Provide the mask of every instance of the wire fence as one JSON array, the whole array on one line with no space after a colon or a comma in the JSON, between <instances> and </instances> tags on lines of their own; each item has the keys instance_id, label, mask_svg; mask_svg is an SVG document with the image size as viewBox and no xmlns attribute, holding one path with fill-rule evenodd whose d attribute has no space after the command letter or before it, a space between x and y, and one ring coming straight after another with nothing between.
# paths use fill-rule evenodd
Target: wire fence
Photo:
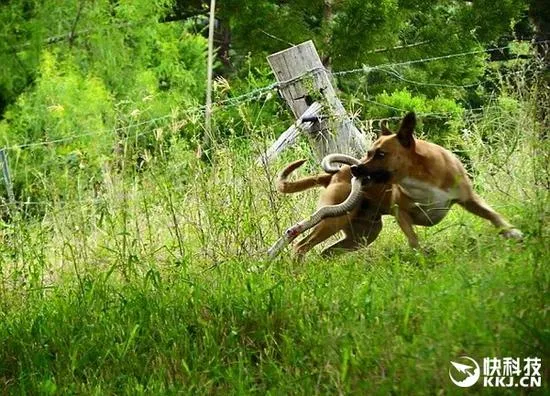
<instances>
[{"instance_id":1,"label":"wire fence","mask_svg":"<svg viewBox=\"0 0 550 396\"><path fill-rule=\"evenodd\" d=\"M396 69L401 67L449 59L506 50L512 47L508 45L500 47L455 53L401 62L389 63L373 66L366 66L347 70L332 72L323 68L312 69L291 80L277 83L272 83L266 86L257 88L241 95L213 102L213 111L217 111L220 107L228 108L259 99L268 92L274 91L282 86L301 80L312 74L322 70L336 77L345 76L358 73L369 74L375 71L380 71L409 84L436 87L465 89L480 86L481 82L465 84L451 84L417 81L407 78L400 73ZM116 128L111 131L115 133L132 128L153 124L159 121L170 119L174 122L184 121L176 118L195 113L204 113L206 105L196 105L179 112L175 115L171 114ZM104 130L76 134L56 139L14 144L3 148L7 150L13 150L68 142L79 138L103 134ZM371 99L364 99L369 103L396 111L405 112L406 110L375 101ZM453 113L419 113L418 116L445 116ZM544 40L536 43L550 43L550 40ZM148 131L137 135L141 136L152 132Z\"/></svg>"},{"instance_id":2,"label":"wire fence","mask_svg":"<svg viewBox=\"0 0 550 396\"><path fill-rule=\"evenodd\" d=\"M448 88L458 88L462 89L476 87L481 85L481 83L477 83L465 84L462 85L458 84L454 84L434 83L418 81L409 79L403 76L402 74L395 70L385 69L377 69L377 71L383 72L400 80L409 84L427 86L433 87Z\"/></svg>"},{"instance_id":3,"label":"wire fence","mask_svg":"<svg viewBox=\"0 0 550 396\"><path fill-rule=\"evenodd\" d=\"M418 81L407 78L396 69L408 66L449 59L506 50L511 46L503 46L497 48L469 51L418 59L402 62L389 63L333 72L320 68L309 70L291 81L274 83L254 89L241 95L220 100L213 103L213 111L217 111L221 108L225 109L243 104L248 102L255 101L285 85L303 79L312 74L323 70L335 77L341 77L359 73L368 74L377 71L381 72L409 84L437 87L464 89L480 86L481 82L465 84L450 84ZM206 109L206 105L196 105L174 113L111 129L114 134L133 128L149 125L168 120L173 123L183 122L185 116L191 114L203 114ZM14 150L60 144L82 138L106 133L108 130L98 130L62 137L62 138L15 144L4 147L4 150ZM0 202L0 207L14 205L20 207L56 205L66 207L76 204L88 204L93 205L103 202L104 198L94 198L89 200L79 201L24 201ZM487 107L479 107L471 109L467 109L461 114L454 112L417 112L418 117L429 117L445 119L454 116L469 115L485 111ZM406 109L380 102L368 97L361 100L372 105L385 108L401 114L407 111ZM402 116L392 116L381 118L370 118L367 122L371 127L373 122L384 120L399 120ZM136 136L142 136L154 132L154 130L149 130L137 134ZM550 43L550 39L544 42Z\"/></svg>"},{"instance_id":4,"label":"wire fence","mask_svg":"<svg viewBox=\"0 0 550 396\"><path fill-rule=\"evenodd\" d=\"M482 82L463 84L448 84L433 82L416 81L405 77L398 69L408 66L484 53L500 51L510 48L510 45L486 50L470 51L412 60L404 62L388 63L370 67L366 66L354 69L333 72L320 68L309 71L292 80L279 83L274 83L254 89L241 95L220 100L213 103L213 110L217 111L257 100L286 84L303 79L312 74L321 71L325 71L335 77L341 77L359 73L368 74L378 71L395 78L408 84L447 88L466 89L479 86ZM80 200L54 201L15 201L7 202L0 200L0 207L11 208L15 207L24 210L31 207L47 207L64 212L72 210L76 207L82 208L101 205L105 203L105 197ZM181 111L112 129L115 134L128 129L150 125L169 120L171 122L176 123L184 121L186 115L204 113L206 107L202 105L195 105ZM107 130L98 130L73 135L55 139L15 144L4 148L6 150L12 150L59 144L86 137L103 134ZM427 117L445 119L458 116L467 116L486 111L490 107L479 107L477 108L467 109L460 113L456 112L416 112L420 118ZM370 105L381 107L402 114L408 110L368 98L361 99ZM384 120L398 120L403 118L400 115L380 118L370 118L365 123L372 128L373 122ZM153 132L153 129L135 135L140 136Z\"/></svg>"},{"instance_id":5,"label":"wire fence","mask_svg":"<svg viewBox=\"0 0 550 396\"><path fill-rule=\"evenodd\" d=\"M493 48L462 52L426 58L422 58L408 61L392 63L383 64L370 67L369 66L331 73L336 76L338 76L359 73L364 73L376 70L399 67L408 66L416 64L438 61L439 60L445 60L454 58L480 54L485 53L491 53L511 48L511 45Z\"/></svg>"},{"instance_id":6,"label":"wire fence","mask_svg":"<svg viewBox=\"0 0 550 396\"><path fill-rule=\"evenodd\" d=\"M63 213L77 209L84 209L92 207L98 208L102 205L108 203L112 203L110 198L106 196L101 196L93 198L85 199L53 200L35 201L27 200L7 201L0 199L0 208L4 208L9 209L14 207L20 210L25 210L31 207L49 207L56 212ZM447 119L451 116L471 117L477 113L481 113L490 110L490 106L476 107L478 108L465 109L463 113L437 112L417 112L416 115L420 118L428 118ZM402 115L379 118L373 118L363 121L352 118L352 122L359 122L361 127L365 130L373 131L373 123L385 120L394 120L398 121L402 119ZM403 113L408 110L401 108L370 100L364 99L369 103ZM158 118L157 120L168 118L168 116ZM118 197L119 201L124 201L123 197ZM137 126L137 123L132 126Z\"/></svg>"}]
</instances>

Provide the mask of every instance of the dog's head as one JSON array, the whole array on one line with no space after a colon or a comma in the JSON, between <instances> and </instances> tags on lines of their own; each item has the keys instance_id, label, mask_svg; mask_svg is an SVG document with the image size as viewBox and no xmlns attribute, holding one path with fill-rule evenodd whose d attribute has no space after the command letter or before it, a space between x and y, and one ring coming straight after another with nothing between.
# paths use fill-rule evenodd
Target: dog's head
<instances>
[{"instance_id":1,"label":"dog's head","mask_svg":"<svg viewBox=\"0 0 550 396\"><path fill-rule=\"evenodd\" d=\"M413 135L416 124L416 118L414 113L410 112L403 119L398 131L394 133L388 129L386 123L381 123L381 133L365 157L360 160L360 164L351 167L351 172L353 176L376 183L394 183L398 182L407 175L409 167L413 165L415 149L415 140Z\"/></svg>"}]
</instances>

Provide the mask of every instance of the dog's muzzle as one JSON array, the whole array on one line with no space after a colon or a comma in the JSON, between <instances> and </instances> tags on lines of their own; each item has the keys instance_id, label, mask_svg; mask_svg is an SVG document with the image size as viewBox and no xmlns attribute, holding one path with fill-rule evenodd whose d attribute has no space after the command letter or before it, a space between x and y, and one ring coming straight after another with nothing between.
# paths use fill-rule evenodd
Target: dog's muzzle
<instances>
[{"instance_id":1,"label":"dog's muzzle","mask_svg":"<svg viewBox=\"0 0 550 396\"><path fill-rule=\"evenodd\" d=\"M350 167L352 175L364 181L368 181L374 183L386 183L390 181L392 174L390 171L383 169L376 169L372 170L368 169L365 165L354 165Z\"/></svg>"}]
</instances>

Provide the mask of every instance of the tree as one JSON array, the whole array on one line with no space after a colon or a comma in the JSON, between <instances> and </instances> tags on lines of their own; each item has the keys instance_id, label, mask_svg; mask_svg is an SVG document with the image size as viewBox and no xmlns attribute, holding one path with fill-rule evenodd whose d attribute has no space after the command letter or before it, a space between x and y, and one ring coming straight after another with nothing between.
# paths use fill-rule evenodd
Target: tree
<instances>
[{"instance_id":1,"label":"tree","mask_svg":"<svg viewBox=\"0 0 550 396\"><path fill-rule=\"evenodd\" d=\"M193 34L184 21L173 23L159 23L171 7L170 1L122 0L115 3L105 0L88 3L62 3L51 0L45 2L13 1L2 7L1 19L5 21L13 17L3 28L10 38L2 45L12 48L16 54L1 52L2 63L7 65L1 76L2 98L5 107L0 124L0 144L4 146L23 145L21 149L10 150L16 194L22 199L30 197L36 199L45 194L55 194L54 189L44 187L44 176L55 177L59 184L93 184L104 163L119 146L119 142L133 136L125 155L137 160L163 141L150 133L163 124L148 122L198 103L204 94L206 41L199 35ZM69 37L50 45L52 38ZM55 144L35 144L49 141L59 141ZM144 123L138 129L130 126ZM193 131L181 130L182 135Z\"/></svg>"}]
</instances>

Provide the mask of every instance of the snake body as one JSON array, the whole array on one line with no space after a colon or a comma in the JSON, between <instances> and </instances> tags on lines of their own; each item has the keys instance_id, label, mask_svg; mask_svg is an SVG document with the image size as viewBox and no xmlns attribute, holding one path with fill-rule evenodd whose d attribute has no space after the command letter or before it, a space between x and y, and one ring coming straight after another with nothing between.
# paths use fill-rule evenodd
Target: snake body
<instances>
[{"instance_id":1,"label":"snake body","mask_svg":"<svg viewBox=\"0 0 550 396\"><path fill-rule=\"evenodd\" d=\"M325 218L330 217L337 217L345 214L352 210L358 203L362 197L361 180L354 177L351 180L351 191L348 197L341 203L337 205L329 205L321 207L308 218L299 222L286 230L283 235L268 251L268 255L271 259L277 256L279 252L299 235L316 225Z\"/></svg>"},{"instance_id":2,"label":"snake body","mask_svg":"<svg viewBox=\"0 0 550 396\"><path fill-rule=\"evenodd\" d=\"M338 163L350 165L357 165L361 162L357 159L348 155L342 154L329 154L322 159L321 165L324 170L328 173L335 173L339 171L340 167L336 164Z\"/></svg>"}]
</instances>

